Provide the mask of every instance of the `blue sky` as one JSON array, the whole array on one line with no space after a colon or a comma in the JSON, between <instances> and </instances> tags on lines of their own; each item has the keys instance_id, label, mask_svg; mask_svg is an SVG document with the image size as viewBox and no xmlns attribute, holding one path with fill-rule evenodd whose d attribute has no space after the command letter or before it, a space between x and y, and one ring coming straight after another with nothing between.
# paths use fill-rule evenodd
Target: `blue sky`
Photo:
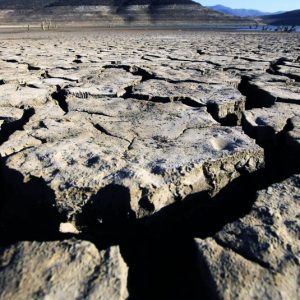
<instances>
[{"instance_id":1,"label":"blue sky","mask_svg":"<svg viewBox=\"0 0 300 300\"><path fill-rule=\"evenodd\" d=\"M285 11L297 9L300 9L300 0L242 0L244 1L238 0L195 0L205 6L220 4L230 7L235 8L246 8L257 9L266 12Z\"/></svg>"}]
</instances>

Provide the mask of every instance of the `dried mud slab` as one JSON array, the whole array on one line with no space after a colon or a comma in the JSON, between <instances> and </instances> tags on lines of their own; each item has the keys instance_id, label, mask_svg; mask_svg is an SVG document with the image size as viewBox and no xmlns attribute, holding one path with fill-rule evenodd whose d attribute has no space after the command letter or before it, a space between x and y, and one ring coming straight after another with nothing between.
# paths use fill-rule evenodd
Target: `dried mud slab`
<instances>
[{"instance_id":1,"label":"dried mud slab","mask_svg":"<svg viewBox=\"0 0 300 300\"><path fill-rule=\"evenodd\" d=\"M288 120L287 127L287 132L285 138L285 143L290 150L297 156L299 154L300 146L300 119L299 115Z\"/></svg>"},{"instance_id":2,"label":"dried mud slab","mask_svg":"<svg viewBox=\"0 0 300 300\"><path fill-rule=\"evenodd\" d=\"M0 144L1 144L7 140L12 133L18 129L22 128L22 126L27 119L29 117L33 114L33 110L25 110L13 107L1 107L0 105Z\"/></svg>"},{"instance_id":3,"label":"dried mud slab","mask_svg":"<svg viewBox=\"0 0 300 300\"><path fill-rule=\"evenodd\" d=\"M141 77L132 75L132 74L121 69L107 69L102 72L97 76L90 75L86 80L83 77L83 84L79 84L75 87L71 87L66 90L67 94L73 95L77 97L83 98L87 98L88 96L99 97L103 97L107 96L114 97L118 97L123 96L126 92L126 88L133 85L138 83L141 79Z\"/></svg>"},{"instance_id":4,"label":"dried mud slab","mask_svg":"<svg viewBox=\"0 0 300 300\"><path fill-rule=\"evenodd\" d=\"M68 240L70 241L38 242L20 242L5 248L0 248L0 295L1 299L39 299L43 298L50 299L104 299L122 300L126 299L128 295L127 286L127 272L128 268L123 260L117 247L112 247L99 252L95 246L91 243L84 241Z\"/></svg>"},{"instance_id":5,"label":"dried mud slab","mask_svg":"<svg viewBox=\"0 0 300 300\"><path fill-rule=\"evenodd\" d=\"M241 117L241 113L245 107L245 99L237 90L232 87L219 84L212 85L193 83L169 83L164 81L154 80L149 80L134 87L132 97L154 101L167 102L180 101L188 103L193 106L207 106L216 120L221 121L225 119L230 115L235 115L238 121Z\"/></svg>"},{"instance_id":6,"label":"dried mud slab","mask_svg":"<svg viewBox=\"0 0 300 300\"><path fill-rule=\"evenodd\" d=\"M0 127L1 129L4 124L7 124L15 122L21 119L22 119L24 111L21 109L16 108L12 107L0 107Z\"/></svg>"},{"instance_id":7,"label":"dried mud slab","mask_svg":"<svg viewBox=\"0 0 300 300\"><path fill-rule=\"evenodd\" d=\"M23 87L19 85L15 84L5 84L0 86L0 106L10 107L23 108L27 108L44 105L47 101L48 91L47 89L38 89L27 87Z\"/></svg>"},{"instance_id":8,"label":"dried mud slab","mask_svg":"<svg viewBox=\"0 0 300 300\"><path fill-rule=\"evenodd\" d=\"M139 100L109 99L97 99L90 103L98 102L97 110L100 115L69 111L64 117L31 121L27 123L23 131L16 131L0 148L0 153L5 159L6 167L19 173L25 182L24 188L34 178L42 178L55 195L55 201L58 211L69 217L78 214L86 203L96 194L101 194L101 189L111 185L112 190L124 187L123 193L129 195L128 209L138 217L155 212L167 205L190 194L206 190L213 194L217 193L221 188L244 172L252 172L262 167L264 161L263 150L258 146L238 128L220 127L203 108L192 108L179 104L143 103ZM12 200L13 205L8 205L7 215L13 213L13 206L22 198L22 194ZM5 181L8 189L16 184L14 176L10 179L7 175ZM113 116L101 116L100 109ZM142 199L148 203L146 211Z\"/></svg>"},{"instance_id":9,"label":"dried mud slab","mask_svg":"<svg viewBox=\"0 0 300 300\"><path fill-rule=\"evenodd\" d=\"M253 78L249 78L245 77L241 83L242 89L246 95L248 99L248 103L253 107L265 107L271 106L277 102L281 102L286 103L295 104L299 105L300 97L300 87L299 83L295 82L287 77L283 76L265 75L262 76L253 76Z\"/></svg>"},{"instance_id":10,"label":"dried mud slab","mask_svg":"<svg viewBox=\"0 0 300 300\"><path fill-rule=\"evenodd\" d=\"M280 143L278 134L283 131L287 123L288 119L300 114L300 105L284 103L277 102L272 107L264 108L258 108L246 111L243 113L243 117L242 124L244 129L246 133L255 138L258 143L266 145L268 143L276 144Z\"/></svg>"},{"instance_id":11,"label":"dried mud slab","mask_svg":"<svg viewBox=\"0 0 300 300\"><path fill-rule=\"evenodd\" d=\"M197 108L186 106L179 102L173 103L157 103L146 101L140 101L135 99L109 98L102 98L102 99L91 97L85 99L67 96L66 101L69 111L80 112L84 112L83 116L92 122L92 124L102 132L112 136L121 138L130 142L135 138L161 137L174 139L181 135L187 128L201 128L215 126L219 125L211 116L207 111L205 107Z\"/></svg>"},{"instance_id":12,"label":"dried mud slab","mask_svg":"<svg viewBox=\"0 0 300 300\"><path fill-rule=\"evenodd\" d=\"M129 188L132 199L132 203L131 208L137 212L140 207L143 209L142 202L138 201L141 197L145 200L150 203L151 213L173 202L177 199L182 199L188 195L202 191L208 191L213 195L243 172L252 172L262 167L263 163L263 156L260 148L258 147L239 130L225 127L212 127L214 128L192 129L187 129L175 140L160 138L145 139L141 140L137 139L132 143L130 150L126 153L126 157L129 162L129 167L124 168L114 179L114 183L120 185L124 185Z\"/></svg>"},{"instance_id":13,"label":"dried mud slab","mask_svg":"<svg viewBox=\"0 0 300 300\"><path fill-rule=\"evenodd\" d=\"M264 190L258 192L255 204L248 215L241 219L226 226L212 238L196 241L198 246L200 263L203 271L203 275L208 285L211 296L215 299L241 299L248 298L297 299L299 292L299 259L300 255L299 234L299 218L300 208L299 204L300 184L300 176L296 175L280 183L275 184Z\"/></svg>"},{"instance_id":14,"label":"dried mud slab","mask_svg":"<svg viewBox=\"0 0 300 300\"><path fill-rule=\"evenodd\" d=\"M274 74L286 76L295 80L299 82L300 80L300 66L299 62L296 61L298 60L290 60L283 57L271 63L270 70Z\"/></svg>"}]
</instances>

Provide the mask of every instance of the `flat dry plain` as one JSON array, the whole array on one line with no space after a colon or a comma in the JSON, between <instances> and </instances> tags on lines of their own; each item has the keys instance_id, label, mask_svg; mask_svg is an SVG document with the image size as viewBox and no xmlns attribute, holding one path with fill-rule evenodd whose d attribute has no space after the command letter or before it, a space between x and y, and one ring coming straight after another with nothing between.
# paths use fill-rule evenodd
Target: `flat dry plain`
<instances>
[{"instance_id":1,"label":"flat dry plain","mask_svg":"<svg viewBox=\"0 0 300 300\"><path fill-rule=\"evenodd\" d=\"M300 295L300 238L300 34L277 33L125 30L88 30L80 32L45 31L0 33L0 145L1 165L0 192L0 299L11 299L182 299L296 299Z\"/></svg>"}]
</instances>

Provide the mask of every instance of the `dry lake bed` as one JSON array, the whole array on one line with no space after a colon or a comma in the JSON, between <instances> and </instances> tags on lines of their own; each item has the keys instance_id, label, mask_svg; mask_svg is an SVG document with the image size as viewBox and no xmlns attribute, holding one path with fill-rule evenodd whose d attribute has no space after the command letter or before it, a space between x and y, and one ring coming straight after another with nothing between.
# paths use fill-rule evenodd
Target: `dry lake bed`
<instances>
[{"instance_id":1,"label":"dry lake bed","mask_svg":"<svg viewBox=\"0 0 300 300\"><path fill-rule=\"evenodd\" d=\"M291 33L137 30L97 30L64 32L58 31L0 32L0 235L0 299L7 299L220 299L298 299L300 292L300 157L300 33Z\"/></svg>"}]
</instances>

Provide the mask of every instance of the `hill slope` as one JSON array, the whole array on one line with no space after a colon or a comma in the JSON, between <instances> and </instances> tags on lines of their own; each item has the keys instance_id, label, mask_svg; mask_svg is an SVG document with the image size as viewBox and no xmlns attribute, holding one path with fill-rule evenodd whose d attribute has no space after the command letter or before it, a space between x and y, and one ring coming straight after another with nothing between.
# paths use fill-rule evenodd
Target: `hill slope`
<instances>
[{"instance_id":1,"label":"hill slope","mask_svg":"<svg viewBox=\"0 0 300 300\"><path fill-rule=\"evenodd\" d=\"M77 0L55 0L57 1L52 1L52 5L51 3L50 6L73 6L88 5L86 6L94 5L115 6L119 7L133 5L162 5L183 4L195 4L193 1L189 0L83 0L85 1Z\"/></svg>"},{"instance_id":2,"label":"hill slope","mask_svg":"<svg viewBox=\"0 0 300 300\"><path fill-rule=\"evenodd\" d=\"M293 25L300 26L300 9L298 10L296 10L280 14L269 16L264 16L262 17L264 21L265 22L272 25Z\"/></svg>"},{"instance_id":3,"label":"hill slope","mask_svg":"<svg viewBox=\"0 0 300 300\"><path fill-rule=\"evenodd\" d=\"M21 8L26 9L35 7L60 6L95 6L99 5L108 6L114 6L135 5L145 5L149 4L156 5L181 4L195 4L195 2L191 0L25 0L27 1L21 0L0 0L0 9L14 9Z\"/></svg>"},{"instance_id":4,"label":"hill slope","mask_svg":"<svg viewBox=\"0 0 300 300\"><path fill-rule=\"evenodd\" d=\"M246 21L240 18L213 11L191 0L90 0L29 0L25 1L21 0L0 0L0 23L25 23L40 22L44 20L51 20L55 22L89 24L100 26L150 26L154 25L159 26L196 26L199 24L222 23L242 23Z\"/></svg>"}]
</instances>

